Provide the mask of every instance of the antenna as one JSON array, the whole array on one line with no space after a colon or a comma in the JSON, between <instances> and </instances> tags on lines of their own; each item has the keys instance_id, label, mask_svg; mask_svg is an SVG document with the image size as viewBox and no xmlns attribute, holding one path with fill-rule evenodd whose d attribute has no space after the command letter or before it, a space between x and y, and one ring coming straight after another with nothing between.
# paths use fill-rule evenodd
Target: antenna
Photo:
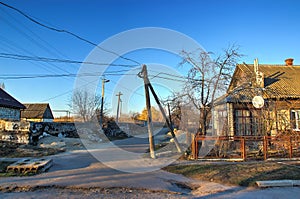
<instances>
[{"instance_id":1,"label":"antenna","mask_svg":"<svg viewBox=\"0 0 300 199\"><path fill-rule=\"evenodd\" d=\"M257 73L258 71L258 58L254 59L254 72Z\"/></svg>"},{"instance_id":2,"label":"antenna","mask_svg":"<svg viewBox=\"0 0 300 199\"><path fill-rule=\"evenodd\" d=\"M261 71L260 73L258 66L259 68L258 58L257 58L255 59L254 60L254 68L255 76L256 86L263 88L264 86L264 75Z\"/></svg>"}]
</instances>

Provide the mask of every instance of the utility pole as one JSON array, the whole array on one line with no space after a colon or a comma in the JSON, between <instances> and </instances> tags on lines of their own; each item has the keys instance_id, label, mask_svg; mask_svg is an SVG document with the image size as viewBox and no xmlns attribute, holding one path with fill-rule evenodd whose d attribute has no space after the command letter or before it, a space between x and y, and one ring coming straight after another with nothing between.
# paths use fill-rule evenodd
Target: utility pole
<instances>
[{"instance_id":1,"label":"utility pole","mask_svg":"<svg viewBox=\"0 0 300 199\"><path fill-rule=\"evenodd\" d=\"M121 97L120 99L121 95L124 95L120 92L115 96L118 96L117 112L116 118L116 122L118 123L120 110L118 109L120 109Z\"/></svg>"},{"instance_id":2,"label":"utility pole","mask_svg":"<svg viewBox=\"0 0 300 199\"><path fill-rule=\"evenodd\" d=\"M103 110L104 100L104 96L105 90L104 92L105 87L105 83L109 82L111 80L108 80L103 77L102 80L102 90L101 101L100 116L100 121L99 121L101 129L103 128Z\"/></svg>"},{"instance_id":3,"label":"utility pole","mask_svg":"<svg viewBox=\"0 0 300 199\"><path fill-rule=\"evenodd\" d=\"M173 128L172 115L171 117L170 105L168 101L167 106L168 108L168 112L170 124Z\"/></svg>"},{"instance_id":4,"label":"utility pole","mask_svg":"<svg viewBox=\"0 0 300 199\"><path fill-rule=\"evenodd\" d=\"M169 129L174 140L174 142L179 153L183 152L182 151L182 150L174 132L174 130L163 108L157 95L148 78L147 69L146 65L143 65L142 71L138 74L138 76L144 79L145 94L146 98L146 103L148 114L148 129L149 137L150 151L150 155L152 151L152 153L151 157L155 159L154 146L153 131L152 122L151 107L149 93L149 87L155 100L164 118Z\"/></svg>"},{"instance_id":5,"label":"utility pole","mask_svg":"<svg viewBox=\"0 0 300 199\"><path fill-rule=\"evenodd\" d=\"M120 116L119 120L121 118L122 112L123 102L120 98L120 110L119 113L120 111L119 118Z\"/></svg>"},{"instance_id":6,"label":"utility pole","mask_svg":"<svg viewBox=\"0 0 300 199\"><path fill-rule=\"evenodd\" d=\"M161 104L157 95L154 90L154 89L151 84L150 82L149 85L148 85L158 106L159 106L159 108L164 118L169 129L174 140L174 142L179 153L183 152L182 151L182 150L178 141L174 132L174 130L169 120L168 119L166 114Z\"/></svg>"},{"instance_id":7,"label":"utility pole","mask_svg":"<svg viewBox=\"0 0 300 199\"><path fill-rule=\"evenodd\" d=\"M148 133L149 139L150 157L154 159L156 158L155 151L155 147L153 133L152 116L151 109L151 105L149 93L149 85L150 83L148 78L147 69L146 65L143 65L142 71L139 73L139 77L143 78L144 82L145 95L146 101L146 106L148 115L147 119Z\"/></svg>"}]
</instances>

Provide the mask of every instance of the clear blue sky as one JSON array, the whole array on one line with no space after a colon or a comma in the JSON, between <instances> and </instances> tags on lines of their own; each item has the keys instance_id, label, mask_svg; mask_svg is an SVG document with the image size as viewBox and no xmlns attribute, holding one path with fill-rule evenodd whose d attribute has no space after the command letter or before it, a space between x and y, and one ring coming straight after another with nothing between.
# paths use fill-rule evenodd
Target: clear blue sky
<instances>
[{"instance_id":1,"label":"clear blue sky","mask_svg":"<svg viewBox=\"0 0 300 199\"><path fill-rule=\"evenodd\" d=\"M230 44L234 43L240 45L241 53L245 55L240 61L250 63L257 57L260 63L283 64L285 58L293 57L295 64L300 64L300 41L299 37L300 27L300 3L295 0L283 0L279 1L265 0L215 0L209 1L193 0L154 0L150 1L140 0L60 0L28 0L24 1L16 0L1 0L5 3L15 7L46 24L70 31L98 44L110 37L123 31L135 28L150 27L159 27L173 29L189 36L194 39L208 51L219 53ZM0 5L0 53L12 53L26 55L83 61L94 47L68 35L51 31L32 23L16 12ZM0 79L0 82L4 82L8 92L21 102L49 102L53 109L68 109L67 105L71 96L75 77L56 77L54 78L10 79ZM47 74L54 75L70 73L77 74L81 64L46 63L31 61L23 61L0 58L1 75L10 75ZM140 62L156 63L161 61L143 53L133 56ZM107 84L106 97L108 102L112 94L114 95L114 82L118 81L117 77L106 77L114 80ZM170 59L169 65L176 65L175 61Z\"/></svg>"}]
</instances>

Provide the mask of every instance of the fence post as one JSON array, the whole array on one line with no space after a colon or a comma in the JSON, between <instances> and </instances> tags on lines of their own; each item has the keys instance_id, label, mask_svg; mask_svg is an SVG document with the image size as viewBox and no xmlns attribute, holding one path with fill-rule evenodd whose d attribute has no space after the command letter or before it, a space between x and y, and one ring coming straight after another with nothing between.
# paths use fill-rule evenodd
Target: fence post
<instances>
[{"instance_id":1,"label":"fence post","mask_svg":"<svg viewBox=\"0 0 300 199\"><path fill-rule=\"evenodd\" d=\"M289 151L289 155L291 159L293 156L293 151L292 140L292 136L289 136L289 145L290 143Z\"/></svg>"},{"instance_id":2,"label":"fence post","mask_svg":"<svg viewBox=\"0 0 300 199\"><path fill-rule=\"evenodd\" d=\"M193 136L192 137L192 147L191 145L193 157L196 161L198 158L198 153L197 149L198 147L197 138L197 134Z\"/></svg>"},{"instance_id":3,"label":"fence post","mask_svg":"<svg viewBox=\"0 0 300 199\"><path fill-rule=\"evenodd\" d=\"M245 138L243 137L240 138L241 142L241 148L242 158L245 162L246 159L246 155L245 144Z\"/></svg>"},{"instance_id":4,"label":"fence post","mask_svg":"<svg viewBox=\"0 0 300 199\"><path fill-rule=\"evenodd\" d=\"M263 148L264 156L264 160L268 159L267 158L268 146L268 140L267 136L264 136L263 143Z\"/></svg>"}]
</instances>

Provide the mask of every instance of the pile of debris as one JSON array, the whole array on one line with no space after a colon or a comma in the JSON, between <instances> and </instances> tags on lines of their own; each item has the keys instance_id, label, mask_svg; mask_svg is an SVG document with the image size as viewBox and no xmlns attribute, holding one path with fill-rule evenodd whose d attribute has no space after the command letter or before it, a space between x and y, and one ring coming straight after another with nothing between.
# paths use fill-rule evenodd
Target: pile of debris
<instances>
[{"instance_id":1,"label":"pile of debris","mask_svg":"<svg viewBox=\"0 0 300 199\"><path fill-rule=\"evenodd\" d=\"M104 133L110 140L115 139L122 139L130 137L128 135L128 134L121 130L117 124L114 120L110 120L106 122L105 122L103 126L103 129Z\"/></svg>"}]
</instances>

